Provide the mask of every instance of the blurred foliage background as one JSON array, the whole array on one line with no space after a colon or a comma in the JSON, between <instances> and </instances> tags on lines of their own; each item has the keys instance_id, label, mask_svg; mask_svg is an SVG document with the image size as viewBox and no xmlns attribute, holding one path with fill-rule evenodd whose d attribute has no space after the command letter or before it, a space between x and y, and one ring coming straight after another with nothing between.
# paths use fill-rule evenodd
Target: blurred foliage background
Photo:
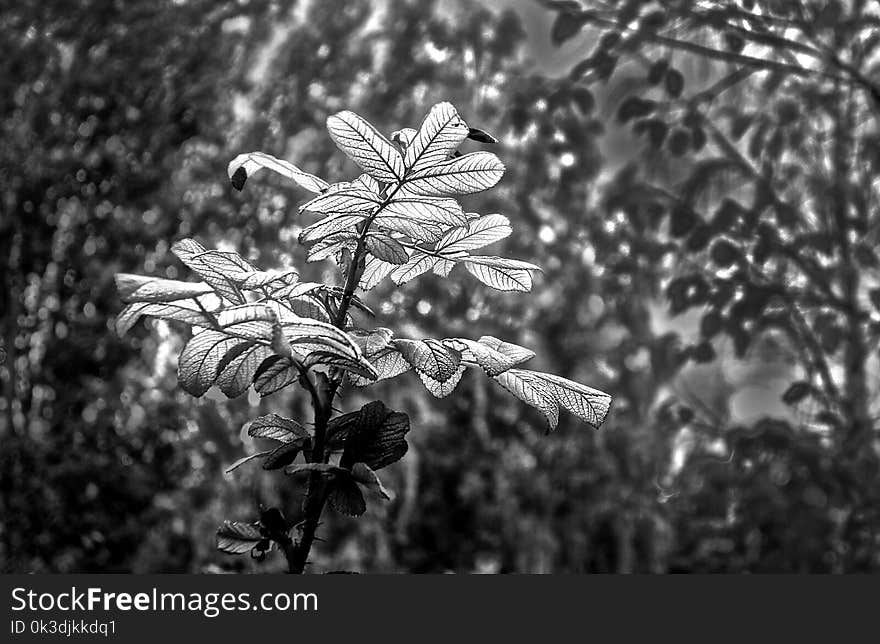
<instances>
[{"instance_id":1,"label":"blurred foliage background","mask_svg":"<svg viewBox=\"0 0 880 644\"><path fill-rule=\"evenodd\" d=\"M858 572L880 570L880 497L877 430L880 282L878 194L880 13L868 3L759 0L738 2L365 0L341 1L81 0L15 3L0 11L0 39L7 44L0 65L0 260L4 261L0 305L0 570L7 572L203 572L280 570L280 556L261 564L215 552L213 532L223 519L254 521L259 503L296 504L280 477L244 467L225 477L224 467L255 448L240 427L263 412L303 415L308 402L294 387L267 398L190 398L176 387L176 358L183 336L166 322L145 322L123 340L113 333L115 271L183 277L169 244L184 236L236 250L263 267L303 266L296 207L307 195L265 172L239 195L228 186L225 165L239 152L262 149L332 181L353 176L354 168L335 148L322 127L327 114L351 108L386 131L416 125L432 104L449 99L469 123L497 135L507 172L498 188L465 202L473 211L505 213L515 225L502 253L544 266L531 295L493 293L458 272L445 282L428 275L395 291L389 282L367 295L382 324L410 337L494 335L535 349L532 366L604 389L616 397L607 423L598 433L567 416L549 437L539 415L480 377L469 376L449 399L433 400L412 374L345 397L346 410L378 397L411 415L410 453L383 478L398 493L393 503L374 502L359 521L328 514L311 561L313 571L418 572ZM303 275L333 280L333 265L305 267Z\"/></svg>"}]
</instances>

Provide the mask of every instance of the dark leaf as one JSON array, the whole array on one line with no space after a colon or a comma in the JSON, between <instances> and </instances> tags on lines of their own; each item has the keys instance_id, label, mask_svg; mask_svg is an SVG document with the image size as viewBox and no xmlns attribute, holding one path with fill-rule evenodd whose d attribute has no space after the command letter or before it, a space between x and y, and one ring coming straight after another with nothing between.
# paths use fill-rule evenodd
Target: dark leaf
<instances>
[{"instance_id":1,"label":"dark leaf","mask_svg":"<svg viewBox=\"0 0 880 644\"><path fill-rule=\"evenodd\" d=\"M470 127L467 137L468 138L478 142L490 144L497 144L499 141L493 136L481 129Z\"/></svg>"},{"instance_id":2,"label":"dark leaf","mask_svg":"<svg viewBox=\"0 0 880 644\"><path fill-rule=\"evenodd\" d=\"M232 185L235 189L239 191L243 190L244 185L247 178L247 173L244 166L240 166L233 174L230 179Z\"/></svg>"},{"instance_id":3,"label":"dark leaf","mask_svg":"<svg viewBox=\"0 0 880 644\"><path fill-rule=\"evenodd\" d=\"M226 520L217 532L216 545L219 550L231 554L244 554L250 552L253 547L264 538L257 525L230 521Z\"/></svg>"},{"instance_id":4,"label":"dark leaf","mask_svg":"<svg viewBox=\"0 0 880 644\"><path fill-rule=\"evenodd\" d=\"M273 470L280 469L292 463L303 448L304 440L297 440L296 442L284 443L270 453L264 461L262 467L266 470Z\"/></svg>"},{"instance_id":5,"label":"dark leaf","mask_svg":"<svg viewBox=\"0 0 880 644\"><path fill-rule=\"evenodd\" d=\"M366 510L366 503L359 486L350 476L335 476L330 483L331 489L328 499L329 504L332 509L342 514L350 516L361 516Z\"/></svg>"},{"instance_id":6,"label":"dark leaf","mask_svg":"<svg viewBox=\"0 0 880 644\"><path fill-rule=\"evenodd\" d=\"M342 466L350 466L357 462L363 462L375 471L401 459L408 449L405 434L410 430L409 419L406 414L389 409L380 401L374 401L364 406L359 410L332 419L328 425L328 443L335 448L344 447Z\"/></svg>"}]
</instances>

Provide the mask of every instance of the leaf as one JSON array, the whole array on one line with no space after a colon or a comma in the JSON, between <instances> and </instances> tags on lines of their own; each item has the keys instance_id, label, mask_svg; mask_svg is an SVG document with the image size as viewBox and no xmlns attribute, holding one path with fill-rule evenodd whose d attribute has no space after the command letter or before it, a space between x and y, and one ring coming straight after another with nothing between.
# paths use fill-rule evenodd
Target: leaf
<instances>
[{"instance_id":1,"label":"leaf","mask_svg":"<svg viewBox=\"0 0 880 644\"><path fill-rule=\"evenodd\" d=\"M345 332L330 324L307 318L300 318L295 316L281 321L281 328L286 340L292 344L316 347L320 350L329 350L342 356L359 360L361 355L358 347Z\"/></svg>"},{"instance_id":2,"label":"leaf","mask_svg":"<svg viewBox=\"0 0 880 644\"><path fill-rule=\"evenodd\" d=\"M435 379L429 375L421 371L417 371L419 377L428 391L434 396L438 398L443 398L449 395L453 391L460 381L465 369L465 365L459 365L456 371L448 379L441 381Z\"/></svg>"},{"instance_id":3,"label":"leaf","mask_svg":"<svg viewBox=\"0 0 880 644\"><path fill-rule=\"evenodd\" d=\"M396 339L391 342L409 364L419 372L427 375L441 383L447 381L457 373L461 358L460 354L454 349L450 349L437 340L428 338L423 340Z\"/></svg>"},{"instance_id":4,"label":"leaf","mask_svg":"<svg viewBox=\"0 0 880 644\"><path fill-rule=\"evenodd\" d=\"M211 328L215 324L212 318L204 313L195 303L180 301L181 302L167 303L139 302L130 304L123 309L116 318L115 325L117 334L121 337L127 333L137 322L143 316L148 316L177 321L205 328Z\"/></svg>"},{"instance_id":5,"label":"leaf","mask_svg":"<svg viewBox=\"0 0 880 644\"><path fill-rule=\"evenodd\" d=\"M263 463L262 468L269 471L280 469L289 465L294 461L309 439L305 437L291 442L284 443L273 450L266 458Z\"/></svg>"},{"instance_id":6,"label":"leaf","mask_svg":"<svg viewBox=\"0 0 880 644\"><path fill-rule=\"evenodd\" d=\"M264 457L270 454L272 450L268 450L266 451L258 452L253 454L247 455L237 460L223 471L225 474L229 474L243 465L252 460Z\"/></svg>"},{"instance_id":7,"label":"leaf","mask_svg":"<svg viewBox=\"0 0 880 644\"><path fill-rule=\"evenodd\" d=\"M261 416L253 420L250 424L247 432L249 436L256 438L265 438L279 441L284 443L288 443L309 438L309 433L304 427L294 420L273 413Z\"/></svg>"},{"instance_id":8,"label":"leaf","mask_svg":"<svg viewBox=\"0 0 880 644\"><path fill-rule=\"evenodd\" d=\"M448 254L480 248L505 238L511 234L512 230L509 220L500 214L490 214L467 222L465 226L454 228L446 233L439 241L436 246L436 252L443 254Z\"/></svg>"},{"instance_id":9,"label":"leaf","mask_svg":"<svg viewBox=\"0 0 880 644\"><path fill-rule=\"evenodd\" d=\"M411 142L418 132L413 128L402 128L391 133L392 140L400 145L405 149Z\"/></svg>"},{"instance_id":10,"label":"leaf","mask_svg":"<svg viewBox=\"0 0 880 644\"><path fill-rule=\"evenodd\" d=\"M242 290L255 290L281 288L295 284L298 279L298 274L295 270L277 271L269 271L256 270L248 272L235 274L232 278Z\"/></svg>"},{"instance_id":11,"label":"leaf","mask_svg":"<svg viewBox=\"0 0 880 644\"><path fill-rule=\"evenodd\" d=\"M531 270L538 270L538 267L524 263L522 267L515 267L510 264L515 260L507 260L503 258L479 256L481 257L469 257L463 261L466 269L486 285L501 291L516 291L529 292L532 287L532 281Z\"/></svg>"},{"instance_id":12,"label":"leaf","mask_svg":"<svg viewBox=\"0 0 880 644\"><path fill-rule=\"evenodd\" d=\"M363 462L356 462L351 469L351 475L354 481L363 486L379 493L384 499L389 500L392 498L389 492L384 486L375 471Z\"/></svg>"},{"instance_id":13,"label":"leaf","mask_svg":"<svg viewBox=\"0 0 880 644\"><path fill-rule=\"evenodd\" d=\"M243 348L225 365L226 355L218 368L218 377L215 384L219 387L222 393L231 399L244 393L250 385L254 375L264 360L273 354L271 348L262 344L253 343L238 346Z\"/></svg>"},{"instance_id":14,"label":"leaf","mask_svg":"<svg viewBox=\"0 0 880 644\"><path fill-rule=\"evenodd\" d=\"M408 447L405 436L411 428L408 415L390 409L381 401L373 401L363 406L360 410L342 415L330 420L327 428L328 444L335 449L344 446L344 452L339 464L343 467L348 467L358 462L364 463L373 470L379 470L401 459L407 451Z\"/></svg>"},{"instance_id":15,"label":"leaf","mask_svg":"<svg viewBox=\"0 0 880 644\"><path fill-rule=\"evenodd\" d=\"M275 330L278 326L278 319L275 311L265 304L260 303L246 304L222 310L217 314L217 322L227 334L247 339L262 341L268 343L272 341Z\"/></svg>"},{"instance_id":16,"label":"leaf","mask_svg":"<svg viewBox=\"0 0 880 644\"><path fill-rule=\"evenodd\" d=\"M343 111L327 118L327 128L331 137L339 148L367 173L378 180L387 183L396 183L404 176L404 162L398 150L366 121L351 111Z\"/></svg>"},{"instance_id":17,"label":"leaf","mask_svg":"<svg viewBox=\"0 0 880 644\"><path fill-rule=\"evenodd\" d=\"M307 256L307 262L311 262L320 261L335 256L341 249L346 248L353 254L357 246L357 233L353 231L342 231L340 233L326 237L316 242L310 246Z\"/></svg>"},{"instance_id":18,"label":"leaf","mask_svg":"<svg viewBox=\"0 0 880 644\"><path fill-rule=\"evenodd\" d=\"M178 361L178 379L184 390L196 397L202 396L214 383L218 375L217 371L222 359L233 347L246 341L215 330L205 330L194 335L183 348Z\"/></svg>"},{"instance_id":19,"label":"leaf","mask_svg":"<svg viewBox=\"0 0 880 644\"><path fill-rule=\"evenodd\" d=\"M327 463L301 463L303 464L291 465L284 470L289 475L295 476L304 473L317 472L327 477L346 476L350 476L349 472L335 465Z\"/></svg>"},{"instance_id":20,"label":"leaf","mask_svg":"<svg viewBox=\"0 0 880 644\"><path fill-rule=\"evenodd\" d=\"M217 251L207 251L197 242L191 239L183 239L172 245L172 252L186 265L195 272L217 292L225 300L234 304L244 304L246 300L238 287L229 277L230 267L232 272L245 272L257 269L235 253L225 253Z\"/></svg>"},{"instance_id":21,"label":"leaf","mask_svg":"<svg viewBox=\"0 0 880 644\"><path fill-rule=\"evenodd\" d=\"M229 163L227 170L230 179L237 190L241 191L247 178L264 167L294 181L301 187L312 192L322 192L328 188L327 182L313 175L304 172L289 162L281 160L262 152L252 152L239 155Z\"/></svg>"},{"instance_id":22,"label":"leaf","mask_svg":"<svg viewBox=\"0 0 880 644\"><path fill-rule=\"evenodd\" d=\"M294 362L292 358L280 356L272 356L265 361L258 369L254 376L254 388L261 396L265 396L275 392L293 383L298 378L298 373L294 368Z\"/></svg>"},{"instance_id":23,"label":"leaf","mask_svg":"<svg viewBox=\"0 0 880 644\"><path fill-rule=\"evenodd\" d=\"M376 258L390 264L399 265L405 264L409 260L409 256L405 248L395 239L385 234L379 233L371 233L365 240L366 249Z\"/></svg>"},{"instance_id":24,"label":"leaf","mask_svg":"<svg viewBox=\"0 0 880 644\"><path fill-rule=\"evenodd\" d=\"M490 144L497 144L500 142L495 137L480 129L471 127L468 132L467 138L478 142Z\"/></svg>"},{"instance_id":25,"label":"leaf","mask_svg":"<svg viewBox=\"0 0 880 644\"><path fill-rule=\"evenodd\" d=\"M463 361L479 366L490 376L498 375L535 355L530 351L517 347L529 355L521 360L521 355L507 355L482 342L461 338L451 338L443 341L444 345L457 350L461 353Z\"/></svg>"},{"instance_id":26,"label":"leaf","mask_svg":"<svg viewBox=\"0 0 880 644\"><path fill-rule=\"evenodd\" d=\"M401 217L409 218L422 223L437 225L444 224L459 226L468 224L468 220L459 203L455 199L419 196L409 196L405 193L398 193L392 201L388 202L376 218L379 224L383 218Z\"/></svg>"},{"instance_id":27,"label":"leaf","mask_svg":"<svg viewBox=\"0 0 880 644\"><path fill-rule=\"evenodd\" d=\"M366 379L351 378L352 383L356 386L362 387L375 382L395 377L410 370L411 366L396 349L390 349L368 359L369 360L377 374L375 381L371 381Z\"/></svg>"},{"instance_id":28,"label":"leaf","mask_svg":"<svg viewBox=\"0 0 880 644\"><path fill-rule=\"evenodd\" d=\"M369 381L375 380L378 374L369 362L362 358L357 360L326 351L318 350L310 353L302 365L307 369L317 365L339 368L359 376Z\"/></svg>"},{"instance_id":29,"label":"leaf","mask_svg":"<svg viewBox=\"0 0 880 644\"><path fill-rule=\"evenodd\" d=\"M351 185L354 188L361 188L372 194L377 196L380 194L381 190L380 184L376 180L376 179L369 175L364 173L359 176Z\"/></svg>"},{"instance_id":30,"label":"leaf","mask_svg":"<svg viewBox=\"0 0 880 644\"><path fill-rule=\"evenodd\" d=\"M443 227L435 223L415 219L409 216L398 216L388 215L383 211L375 218L374 223L377 227L402 234L415 241L430 242L439 240L443 234Z\"/></svg>"},{"instance_id":31,"label":"leaf","mask_svg":"<svg viewBox=\"0 0 880 644\"><path fill-rule=\"evenodd\" d=\"M287 303L294 314L300 317L314 320L325 323L331 323L331 318L325 306L318 300L310 296L306 296L295 298L289 298Z\"/></svg>"},{"instance_id":32,"label":"leaf","mask_svg":"<svg viewBox=\"0 0 880 644\"><path fill-rule=\"evenodd\" d=\"M522 363L532 359L535 355L533 351L512 343L500 340L492 336L483 336L478 339L478 342L491 348L516 364Z\"/></svg>"},{"instance_id":33,"label":"leaf","mask_svg":"<svg viewBox=\"0 0 880 644\"><path fill-rule=\"evenodd\" d=\"M415 173L419 171L444 162L469 134L469 129L467 125L450 103L444 102L433 106L423 121L416 135L408 145L404 157L404 165L408 173Z\"/></svg>"},{"instance_id":34,"label":"leaf","mask_svg":"<svg viewBox=\"0 0 880 644\"><path fill-rule=\"evenodd\" d=\"M355 215L340 215L327 217L303 229L299 235L298 239L301 244L306 244L319 241L334 234L353 229L367 217L366 213Z\"/></svg>"},{"instance_id":35,"label":"leaf","mask_svg":"<svg viewBox=\"0 0 880 644\"><path fill-rule=\"evenodd\" d=\"M452 269L456 266L455 262L450 259L442 258L438 258L432 269L435 274L445 278L448 277Z\"/></svg>"},{"instance_id":36,"label":"leaf","mask_svg":"<svg viewBox=\"0 0 880 644\"><path fill-rule=\"evenodd\" d=\"M395 270L396 265L381 260L375 257L369 257L366 261L360 280L358 287L365 291L372 289L376 286L386 277Z\"/></svg>"},{"instance_id":37,"label":"leaf","mask_svg":"<svg viewBox=\"0 0 880 644\"><path fill-rule=\"evenodd\" d=\"M611 396L603 392L555 375L541 372L531 372L551 385L553 394L559 404L570 412L594 427L598 428L604 421L610 408Z\"/></svg>"},{"instance_id":38,"label":"leaf","mask_svg":"<svg viewBox=\"0 0 880 644\"><path fill-rule=\"evenodd\" d=\"M116 273L115 278L116 287L121 300L126 303L141 302L167 302L192 298L213 292L211 287L207 284L202 282L186 282L125 273Z\"/></svg>"},{"instance_id":39,"label":"leaf","mask_svg":"<svg viewBox=\"0 0 880 644\"><path fill-rule=\"evenodd\" d=\"M532 371L517 369L510 369L494 377L494 380L520 400L542 412L547 420L551 430L556 428L558 424L559 409L558 404L548 384L536 376Z\"/></svg>"},{"instance_id":40,"label":"leaf","mask_svg":"<svg viewBox=\"0 0 880 644\"><path fill-rule=\"evenodd\" d=\"M255 544L264 539L257 524L247 524L239 522L234 522L226 520L217 532L217 548L221 551L230 554L243 554L251 551Z\"/></svg>"},{"instance_id":41,"label":"leaf","mask_svg":"<svg viewBox=\"0 0 880 644\"><path fill-rule=\"evenodd\" d=\"M362 493L358 485L350 476L346 477L338 476L331 483L331 490L328 498L328 502L331 508L339 513L351 516L361 516L366 510L366 504Z\"/></svg>"},{"instance_id":42,"label":"leaf","mask_svg":"<svg viewBox=\"0 0 880 644\"><path fill-rule=\"evenodd\" d=\"M346 214L370 212L378 207L381 202L376 195L366 189L354 188L325 193L305 203L299 208L300 212L310 212L322 214Z\"/></svg>"},{"instance_id":43,"label":"leaf","mask_svg":"<svg viewBox=\"0 0 880 644\"><path fill-rule=\"evenodd\" d=\"M362 329L350 329L346 332L359 347L366 358L370 358L377 355L388 347L394 333L389 329L383 327L379 327L370 331L366 331Z\"/></svg>"},{"instance_id":44,"label":"leaf","mask_svg":"<svg viewBox=\"0 0 880 644\"><path fill-rule=\"evenodd\" d=\"M504 173L505 167L495 155L482 151L464 155L442 163L421 169L407 177L406 188L411 193L427 196L443 196L473 193L488 189L498 183Z\"/></svg>"},{"instance_id":45,"label":"leaf","mask_svg":"<svg viewBox=\"0 0 880 644\"><path fill-rule=\"evenodd\" d=\"M431 269L437 261L437 258L417 250L413 252L408 262L395 268L390 274L391 279L398 285L403 284L415 278Z\"/></svg>"}]
</instances>

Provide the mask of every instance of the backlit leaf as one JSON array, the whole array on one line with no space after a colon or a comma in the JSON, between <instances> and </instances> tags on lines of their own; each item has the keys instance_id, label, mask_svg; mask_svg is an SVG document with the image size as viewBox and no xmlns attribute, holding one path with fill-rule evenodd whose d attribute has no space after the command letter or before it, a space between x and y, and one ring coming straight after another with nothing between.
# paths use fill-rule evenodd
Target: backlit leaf
<instances>
[{"instance_id":1,"label":"backlit leaf","mask_svg":"<svg viewBox=\"0 0 880 644\"><path fill-rule=\"evenodd\" d=\"M444 381L440 381L421 371L417 371L419 376L427 390L434 396L438 398L443 398L449 395L453 391L460 381L465 369L465 365L459 365L455 372L449 378Z\"/></svg>"},{"instance_id":2,"label":"backlit leaf","mask_svg":"<svg viewBox=\"0 0 880 644\"><path fill-rule=\"evenodd\" d=\"M468 220L459 203L455 199L420 196L407 196L405 192L402 196L397 196L385 206L376 218L380 225L383 218L400 217L410 218L418 222L437 225L442 224L453 226L467 225Z\"/></svg>"},{"instance_id":3,"label":"backlit leaf","mask_svg":"<svg viewBox=\"0 0 880 644\"><path fill-rule=\"evenodd\" d=\"M500 180L504 172L504 166L494 154L482 151L464 155L442 163L421 169L408 177L406 183L406 189L410 192L420 195L441 197L450 195L475 193L492 187Z\"/></svg>"},{"instance_id":4,"label":"backlit leaf","mask_svg":"<svg viewBox=\"0 0 880 644\"><path fill-rule=\"evenodd\" d=\"M404 148L406 148L417 134L417 130L413 128L404 128L394 131L391 135L392 141L396 142Z\"/></svg>"},{"instance_id":5,"label":"backlit leaf","mask_svg":"<svg viewBox=\"0 0 880 644\"><path fill-rule=\"evenodd\" d=\"M501 258L487 257L470 257L463 261L466 269L485 284L495 289L503 291L516 291L529 292L532 287L532 277L530 271L538 268L509 268L505 262L495 262Z\"/></svg>"},{"instance_id":6,"label":"backlit leaf","mask_svg":"<svg viewBox=\"0 0 880 644\"><path fill-rule=\"evenodd\" d=\"M115 277L116 286L121 300L128 303L137 302L167 302L196 297L213 291L208 284L201 282L187 282L123 273L117 273Z\"/></svg>"},{"instance_id":7,"label":"backlit leaf","mask_svg":"<svg viewBox=\"0 0 880 644\"><path fill-rule=\"evenodd\" d=\"M597 428L602 424L610 408L611 396L603 392L555 375L539 372L531 372L551 385L551 390L558 403L563 407L589 424Z\"/></svg>"},{"instance_id":8,"label":"backlit leaf","mask_svg":"<svg viewBox=\"0 0 880 644\"><path fill-rule=\"evenodd\" d=\"M292 358L280 356L274 356L275 359L269 358L258 369L254 376L254 388L261 396L265 396L275 392L291 384L296 381L298 374L294 367L294 362Z\"/></svg>"},{"instance_id":9,"label":"backlit leaf","mask_svg":"<svg viewBox=\"0 0 880 644\"><path fill-rule=\"evenodd\" d=\"M415 278L431 269L437 261L436 257L424 253L420 251L414 251L408 262L395 268L390 274L391 279L398 285L403 284Z\"/></svg>"},{"instance_id":10,"label":"backlit leaf","mask_svg":"<svg viewBox=\"0 0 880 644\"><path fill-rule=\"evenodd\" d=\"M325 238L340 232L352 230L366 218L367 214L358 214L356 215L340 215L327 217L303 229L298 238L299 242L302 244L319 241Z\"/></svg>"},{"instance_id":11,"label":"backlit leaf","mask_svg":"<svg viewBox=\"0 0 880 644\"><path fill-rule=\"evenodd\" d=\"M313 175L304 172L289 162L281 160L262 152L252 152L239 155L229 163L227 170L230 179L237 190L242 190L246 179L261 169L266 168L294 181L301 187L312 192L321 192L328 188L328 183Z\"/></svg>"},{"instance_id":12,"label":"backlit leaf","mask_svg":"<svg viewBox=\"0 0 880 644\"><path fill-rule=\"evenodd\" d=\"M450 103L444 102L433 106L423 121L417 133L408 145L404 157L404 164L408 172L414 173L446 161L451 154L469 134L469 129L467 125Z\"/></svg>"},{"instance_id":13,"label":"backlit leaf","mask_svg":"<svg viewBox=\"0 0 880 644\"><path fill-rule=\"evenodd\" d=\"M327 128L331 137L339 148L367 173L378 180L387 183L397 182L403 177L404 171L403 159L398 150L366 121L351 111L343 111L327 118Z\"/></svg>"},{"instance_id":14,"label":"backlit leaf","mask_svg":"<svg viewBox=\"0 0 880 644\"><path fill-rule=\"evenodd\" d=\"M272 350L264 344L252 343L243 348L227 362L223 359L218 369L218 377L215 383L220 389L223 394L230 398L236 397L242 394L248 389L257 370L264 360L272 354Z\"/></svg>"},{"instance_id":15,"label":"backlit leaf","mask_svg":"<svg viewBox=\"0 0 880 644\"><path fill-rule=\"evenodd\" d=\"M439 382L445 382L451 378L457 373L461 358L460 354L454 349L450 349L437 340L428 338L423 340L398 339L393 341L394 345L408 363L419 372L427 375Z\"/></svg>"},{"instance_id":16,"label":"backlit leaf","mask_svg":"<svg viewBox=\"0 0 880 644\"><path fill-rule=\"evenodd\" d=\"M246 301L239 288L229 277L230 265L233 272L245 272L257 269L235 254L212 251L210 255L201 244L191 239L183 239L172 245L171 251L186 265L195 272L217 292L222 298L234 304L242 304Z\"/></svg>"},{"instance_id":17,"label":"backlit leaf","mask_svg":"<svg viewBox=\"0 0 880 644\"><path fill-rule=\"evenodd\" d=\"M437 244L436 249L437 253L450 254L462 251L477 249L505 238L511 234L512 230L509 220L500 214L491 214L468 221L465 226L454 228L446 233Z\"/></svg>"},{"instance_id":18,"label":"backlit leaf","mask_svg":"<svg viewBox=\"0 0 880 644\"><path fill-rule=\"evenodd\" d=\"M380 233L371 233L365 240L366 248L372 255L378 259L391 264L398 265L404 264L409 260L409 256L405 248L395 239L387 235Z\"/></svg>"},{"instance_id":19,"label":"backlit leaf","mask_svg":"<svg viewBox=\"0 0 880 644\"><path fill-rule=\"evenodd\" d=\"M536 376L534 372L520 369L510 369L494 377L494 380L520 400L542 412L547 420L550 429L555 429L558 424L559 408L550 386L545 382Z\"/></svg>"},{"instance_id":20,"label":"backlit leaf","mask_svg":"<svg viewBox=\"0 0 880 644\"><path fill-rule=\"evenodd\" d=\"M440 224L421 220L417 220L409 216L403 216L389 215L383 211L374 219L374 226L405 235L414 241L433 242L439 240L442 236L445 228Z\"/></svg>"},{"instance_id":21,"label":"backlit leaf","mask_svg":"<svg viewBox=\"0 0 880 644\"><path fill-rule=\"evenodd\" d=\"M235 337L231 337L225 333L212 330L205 330L193 336L184 347L179 357L178 364L178 375L179 381L184 390L196 397L202 396L214 383L218 375L218 368L222 359L233 347L246 341Z\"/></svg>"},{"instance_id":22,"label":"backlit leaf","mask_svg":"<svg viewBox=\"0 0 880 644\"><path fill-rule=\"evenodd\" d=\"M378 207L380 201L376 195L365 189L352 188L325 193L305 203L299 208L299 212L310 212L324 214L347 214L368 212Z\"/></svg>"},{"instance_id":23,"label":"backlit leaf","mask_svg":"<svg viewBox=\"0 0 880 644\"><path fill-rule=\"evenodd\" d=\"M375 257L369 257L366 261L362 275L358 287L365 291L372 289L376 286L386 277L395 270L396 265L381 260Z\"/></svg>"},{"instance_id":24,"label":"backlit leaf","mask_svg":"<svg viewBox=\"0 0 880 644\"><path fill-rule=\"evenodd\" d=\"M193 302L183 300L176 302L169 303L149 302L138 302L130 304L123 309L116 318L115 325L117 334L121 337L131 329L142 316L158 317L162 319L179 321L188 324L205 328L211 328L215 324L211 317L207 315Z\"/></svg>"},{"instance_id":25,"label":"backlit leaf","mask_svg":"<svg viewBox=\"0 0 880 644\"><path fill-rule=\"evenodd\" d=\"M255 438L265 438L287 443L307 438L310 436L308 432L304 427L294 420L273 413L256 418L250 424L248 431L248 435Z\"/></svg>"}]
</instances>

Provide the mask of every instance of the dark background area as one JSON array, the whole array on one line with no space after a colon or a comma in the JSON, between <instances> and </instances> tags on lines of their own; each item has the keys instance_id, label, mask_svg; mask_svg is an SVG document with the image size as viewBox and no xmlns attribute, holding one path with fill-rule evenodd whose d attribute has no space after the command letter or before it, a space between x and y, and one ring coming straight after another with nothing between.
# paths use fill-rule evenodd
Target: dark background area
<instances>
[{"instance_id":1,"label":"dark background area","mask_svg":"<svg viewBox=\"0 0 880 644\"><path fill-rule=\"evenodd\" d=\"M214 532L223 519L255 520L259 501L293 503L281 477L251 467L224 476L226 466L255 448L240 428L259 413L304 414L308 403L294 387L270 397L192 399L176 387L176 358L185 337L172 324L147 320L122 339L112 329L120 308L112 278L119 270L188 280L169 245L183 236L236 250L263 267L303 264L296 207L308 194L265 172L238 194L228 184L225 165L241 151L264 150L334 182L356 174L323 130L328 114L351 108L387 132L418 123L432 104L449 99L470 124L496 134L507 172L497 189L466 199L468 210L508 215L515 229L499 252L544 266L531 294L499 294L456 272L447 281L428 275L397 289L388 281L365 297L384 325L410 337L497 336L535 349L531 366L603 389L616 398L606 424L597 432L567 415L549 437L539 414L471 372L451 397L435 401L412 374L345 396L346 410L378 397L411 415L410 453L382 477L397 496L356 520L327 514L311 569L379 572L865 572L880 569L880 499L877 426L880 277L877 173L880 161L877 6L862 2L538 2L193 0L142 2L83 0L76 2L17 2L0 10L0 259L3 263L0 302L0 572L200 572L280 570L280 556L261 564L215 551ZM304 267L302 276L333 280L329 263Z\"/></svg>"}]
</instances>

